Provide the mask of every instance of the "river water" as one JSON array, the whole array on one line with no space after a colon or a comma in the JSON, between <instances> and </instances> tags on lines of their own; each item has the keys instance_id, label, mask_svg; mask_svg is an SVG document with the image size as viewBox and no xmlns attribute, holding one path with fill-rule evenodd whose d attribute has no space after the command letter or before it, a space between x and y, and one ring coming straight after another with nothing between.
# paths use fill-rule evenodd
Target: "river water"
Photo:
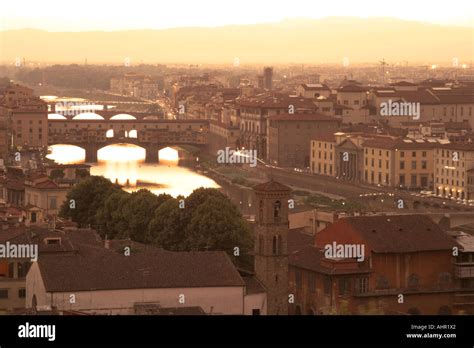
<instances>
[{"instance_id":1,"label":"river water","mask_svg":"<svg viewBox=\"0 0 474 348\"><path fill-rule=\"evenodd\" d=\"M145 188L156 194L166 193L175 197L179 195L188 196L194 190L200 187L219 188L220 186L215 181L179 164L184 160L190 159L179 158L178 151L171 148L162 149L159 154L160 164L151 164L145 163L145 149L129 144L118 144L105 147L98 151L98 163L91 165L91 174L103 176L124 186L125 191L133 191ZM52 153L47 157L61 164L84 163L85 159L85 151L79 147L68 145L54 145L50 147Z\"/></svg>"}]
</instances>

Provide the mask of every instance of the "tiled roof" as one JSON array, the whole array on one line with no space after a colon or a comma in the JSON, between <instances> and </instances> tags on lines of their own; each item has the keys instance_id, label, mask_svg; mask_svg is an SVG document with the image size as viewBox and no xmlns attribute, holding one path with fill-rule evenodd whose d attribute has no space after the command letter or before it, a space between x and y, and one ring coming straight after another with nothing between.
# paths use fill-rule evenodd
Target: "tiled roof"
<instances>
[{"instance_id":1,"label":"tiled roof","mask_svg":"<svg viewBox=\"0 0 474 348\"><path fill-rule=\"evenodd\" d=\"M322 265L322 261L326 260L324 256L324 250L313 246L307 246L289 255L289 265L295 267L329 275L348 274L356 274L367 273L371 271L366 265L355 268L342 267L340 268L332 268L326 267Z\"/></svg>"},{"instance_id":2,"label":"tiled roof","mask_svg":"<svg viewBox=\"0 0 474 348\"><path fill-rule=\"evenodd\" d=\"M313 114L293 113L295 114L283 113L285 114L273 115L267 118L271 120L272 121L327 121L340 122L337 118L330 116L318 114Z\"/></svg>"},{"instance_id":3,"label":"tiled roof","mask_svg":"<svg viewBox=\"0 0 474 348\"><path fill-rule=\"evenodd\" d=\"M366 92L371 89L370 88L355 84L347 84L349 85L345 85L338 88L338 92Z\"/></svg>"},{"instance_id":4,"label":"tiled roof","mask_svg":"<svg viewBox=\"0 0 474 348\"><path fill-rule=\"evenodd\" d=\"M472 142L466 142L460 143L454 142L446 144L438 144L436 148L453 150L468 151L474 151L474 141L470 141Z\"/></svg>"},{"instance_id":5,"label":"tiled roof","mask_svg":"<svg viewBox=\"0 0 474 348\"><path fill-rule=\"evenodd\" d=\"M417 141L409 139L394 138L384 137L375 137L377 138L368 139L364 141L363 146L372 148L395 149L432 149L436 147L439 143L435 143L426 141Z\"/></svg>"},{"instance_id":6,"label":"tiled roof","mask_svg":"<svg viewBox=\"0 0 474 348\"><path fill-rule=\"evenodd\" d=\"M314 136L312 140L326 142L330 142L335 143L336 141L336 139L335 134L326 133L322 133Z\"/></svg>"},{"instance_id":7,"label":"tiled roof","mask_svg":"<svg viewBox=\"0 0 474 348\"><path fill-rule=\"evenodd\" d=\"M319 90L330 90L330 89L327 85L323 84L302 84L301 86L306 90L316 91Z\"/></svg>"},{"instance_id":8,"label":"tiled roof","mask_svg":"<svg viewBox=\"0 0 474 348\"><path fill-rule=\"evenodd\" d=\"M327 233L331 233L336 241L339 235L338 231L342 231L353 230L363 240L367 243L369 248L375 252L384 253L401 253L440 250L450 250L457 245L453 239L449 236L429 217L425 215L389 215L387 216L366 216L350 217L338 220L326 229Z\"/></svg>"},{"instance_id":9,"label":"tiled roof","mask_svg":"<svg viewBox=\"0 0 474 348\"><path fill-rule=\"evenodd\" d=\"M128 256L120 255L110 250L83 246L78 254L70 255L45 255L39 258L38 264L42 275L45 287L48 292L57 292L151 288L215 287L240 286L245 285L238 272L225 252L181 252L139 253Z\"/></svg>"},{"instance_id":10,"label":"tiled roof","mask_svg":"<svg viewBox=\"0 0 474 348\"><path fill-rule=\"evenodd\" d=\"M293 253L291 252L297 251L309 245L314 245L314 238L315 237L308 233L304 233L304 228L299 228L295 229L290 229L288 232L288 253Z\"/></svg>"}]
</instances>

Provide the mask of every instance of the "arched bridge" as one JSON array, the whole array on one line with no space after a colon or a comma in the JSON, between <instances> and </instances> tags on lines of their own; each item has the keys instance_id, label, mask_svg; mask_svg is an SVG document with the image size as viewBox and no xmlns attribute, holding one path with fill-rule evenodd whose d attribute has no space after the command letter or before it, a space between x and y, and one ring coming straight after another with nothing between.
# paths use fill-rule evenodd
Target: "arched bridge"
<instances>
[{"instance_id":1,"label":"arched bridge","mask_svg":"<svg viewBox=\"0 0 474 348\"><path fill-rule=\"evenodd\" d=\"M175 145L192 145L197 147L206 148L208 144L209 123L205 120L177 120L137 119L112 120L108 119L48 119L48 145L65 144L78 146L86 150L86 162L91 163L97 162L97 151L101 148L112 144L125 143L138 145L146 150L146 161L150 163L158 162L158 151L162 148Z\"/></svg>"}]
</instances>

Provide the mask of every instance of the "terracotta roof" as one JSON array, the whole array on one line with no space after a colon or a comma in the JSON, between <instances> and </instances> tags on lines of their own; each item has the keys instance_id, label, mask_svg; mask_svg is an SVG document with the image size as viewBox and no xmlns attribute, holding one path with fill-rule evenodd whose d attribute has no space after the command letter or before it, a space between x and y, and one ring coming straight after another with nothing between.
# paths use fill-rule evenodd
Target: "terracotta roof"
<instances>
[{"instance_id":1,"label":"terracotta roof","mask_svg":"<svg viewBox=\"0 0 474 348\"><path fill-rule=\"evenodd\" d=\"M351 228L360 238L366 242L372 251L380 253L401 253L440 250L450 250L458 244L440 228L432 219L425 215L390 215L386 216L365 216L351 217L340 219L320 233L331 233L336 242L341 232Z\"/></svg>"},{"instance_id":2,"label":"terracotta roof","mask_svg":"<svg viewBox=\"0 0 474 348\"><path fill-rule=\"evenodd\" d=\"M338 88L338 92L358 92L356 93L362 92L366 92L371 89L369 88L371 87L367 87L355 84L347 84L349 85L345 85Z\"/></svg>"},{"instance_id":3,"label":"terracotta roof","mask_svg":"<svg viewBox=\"0 0 474 348\"><path fill-rule=\"evenodd\" d=\"M368 139L364 141L363 146L372 148L395 149L432 149L438 146L438 143L434 143L426 141L420 142L414 141L416 140L407 139L383 137L375 137L377 138Z\"/></svg>"},{"instance_id":4,"label":"terracotta roof","mask_svg":"<svg viewBox=\"0 0 474 348\"><path fill-rule=\"evenodd\" d=\"M465 151L474 151L474 142L470 142L458 143L454 142L446 144L437 144L437 148L442 149L456 150Z\"/></svg>"},{"instance_id":5,"label":"terracotta roof","mask_svg":"<svg viewBox=\"0 0 474 348\"><path fill-rule=\"evenodd\" d=\"M297 251L305 247L306 246L315 244L314 243L314 238L315 237L308 233L304 233L304 228L299 228L295 229L290 229L288 232L288 253L293 253L291 252Z\"/></svg>"},{"instance_id":6,"label":"terracotta roof","mask_svg":"<svg viewBox=\"0 0 474 348\"><path fill-rule=\"evenodd\" d=\"M164 252L150 254L136 253L129 256L119 255L112 251L106 249L87 247L82 247L79 253L72 255L45 255L39 258L38 262L46 290L50 292L57 292L151 288L213 287L224 287L228 286L239 287L245 285L238 272L225 252Z\"/></svg>"},{"instance_id":7,"label":"terracotta roof","mask_svg":"<svg viewBox=\"0 0 474 348\"><path fill-rule=\"evenodd\" d=\"M271 179L270 181L263 183L254 186L254 191L269 192L274 192L272 191L279 192L291 192L292 190L291 188Z\"/></svg>"},{"instance_id":8,"label":"terracotta roof","mask_svg":"<svg viewBox=\"0 0 474 348\"><path fill-rule=\"evenodd\" d=\"M318 114L313 114L293 113L295 114L283 113L285 114L273 115L267 118L271 120L272 121L326 121L341 122L337 118L330 116Z\"/></svg>"},{"instance_id":9,"label":"terracotta roof","mask_svg":"<svg viewBox=\"0 0 474 348\"><path fill-rule=\"evenodd\" d=\"M404 81L399 81L401 82L391 83L390 86L403 86L401 87L408 86L418 86L415 84L410 82Z\"/></svg>"},{"instance_id":10,"label":"terracotta roof","mask_svg":"<svg viewBox=\"0 0 474 348\"><path fill-rule=\"evenodd\" d=\"M335 143L336 141L336 139L335 134L325 133L320 133L322 134L317 134L311 139L317 141L330 142Z\"/></svg>"},{"instance_id":11,"label":"terracotta roof","mask_svg":"<svg viewBox=\"0 0 474 348\"><path fill-rule=\"evenodd\" d=\"M322 261L328 260L324 256L324 250L318 248L314 246L305 246L305 247L289 255L289 265L295 267L329 275L348 274L355 274L368 273L372 271L367 267L369 266L357 264L357 268L349 268L345 267L337 268L332 268L326 267L322 265ZM334 262L335 265L338 262Z\"/></svg>"},{"instance_id":12,"label":"terracotta roof","mask_svg":"<svg viewBox=\"0 0 474 348\"><path fill-rule=\"evenodd\" d=\"M319 90L330 90L330 89L327 85L323 84L302 84L301 86L306 90L316 91Z\"/></svg>"}]
</instances>

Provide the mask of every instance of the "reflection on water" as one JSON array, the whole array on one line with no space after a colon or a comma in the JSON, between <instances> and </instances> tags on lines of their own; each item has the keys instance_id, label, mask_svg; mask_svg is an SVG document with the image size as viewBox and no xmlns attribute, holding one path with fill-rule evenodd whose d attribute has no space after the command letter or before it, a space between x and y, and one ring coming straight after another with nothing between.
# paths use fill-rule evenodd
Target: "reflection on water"
<instances>
[{"instance_id":1,"label":"reflection on water","mask_svg":"<svg viewBox=\"0 0 474 348\"><path fill-rule=\"evenodd\" d=\"M178 166L179 159L177 150L169 148L162 149L159 154L160 164L150 164L144 163L145 157L145 150L138 146L127 144L120 144L104 147L98 151L98 158L99 162L91 167L91 175L101 175L113 181L125 186L124 189L130 192L144 187L156 194L166 193L175 197L179 195L187 196L195 189L201 187L219 188L218 184L211 179L201 175L187 168ZM83 163L85 159L85 151L81 148L69 145L52 145L51 153L48 157L61 164Z\"/></svg>"}]
</instances>

